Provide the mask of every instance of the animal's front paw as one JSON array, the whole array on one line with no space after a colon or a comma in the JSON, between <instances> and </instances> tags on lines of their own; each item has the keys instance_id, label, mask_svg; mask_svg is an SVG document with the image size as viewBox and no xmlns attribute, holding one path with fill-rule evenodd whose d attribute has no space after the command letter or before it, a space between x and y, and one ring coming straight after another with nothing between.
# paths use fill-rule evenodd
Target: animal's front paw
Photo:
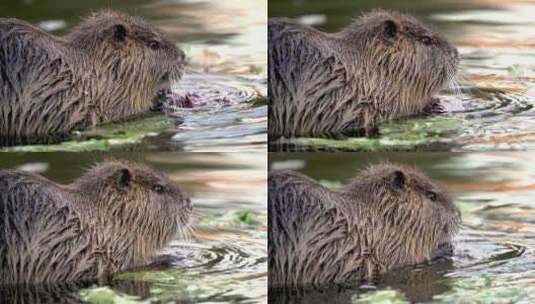
<instances>
[{"instance_id":1,"label":"animal's front paw","mask_svg":"<svg viewBox=\"0 0 535 304\"><path fill-rule=\"evenodd\" d=\"M424 108L424 113L429 114L443 114L447 112L446 108L445 107L441 102L439 98L435 97L430 97L427 101L426 105Z\"/></svg>"},{"instance_id":2,"label":"animal's front paw","mask_svg":"<svg viewBox=\"0 0 535 304\"><path fill-rule=\"evenodd\" d=\"M365 136L369 138L378 138L380 135L379 128L375 126L376 127L370 127L365 129Z\"/></svg>"}]
</instances>

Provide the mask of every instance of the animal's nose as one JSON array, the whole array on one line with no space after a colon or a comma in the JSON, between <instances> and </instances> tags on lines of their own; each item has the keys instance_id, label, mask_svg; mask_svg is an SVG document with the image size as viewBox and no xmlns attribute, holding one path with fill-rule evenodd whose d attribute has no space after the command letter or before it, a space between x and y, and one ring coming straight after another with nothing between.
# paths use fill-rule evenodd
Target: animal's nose
<instances>
[{"instance_id":1,"label":"animal's nose","mask_svg":"<svg viewBox=\"0 0 535 304\"><path fill-rule=\"evenodd\" d=\"M457 49L458 48L452 47L451 49L451 53L452 57L456 60L459 60L459 53Z\"/></svg>"},{"instance_id":2,"label":"animal's nose","mask_svg":"<svg viewBox=\"0 0 535 304\"><path fill-rule=\"evenodd\" d=\"M184 202L184 208L186 208L188 210L192 210L192 205L191 200L189 197L185 199Z\"/></svg>"},{"instance_id":3,"label":"animal's nose","mask_svg":"<svg viewBox=\"0 0 535 304\"><path fill-rule=\"evenodd\" d=\"M185 62L186 60L186 54L181 50L179 50L179 53L178 58L180 62Z\"/></svg>"}]
</instances>

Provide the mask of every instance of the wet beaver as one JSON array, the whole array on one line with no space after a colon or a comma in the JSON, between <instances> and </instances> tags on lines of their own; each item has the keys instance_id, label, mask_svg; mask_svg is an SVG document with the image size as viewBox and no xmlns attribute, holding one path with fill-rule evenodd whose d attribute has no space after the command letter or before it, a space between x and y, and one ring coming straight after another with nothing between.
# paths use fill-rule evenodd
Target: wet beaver
<instances>
[{"instance_id":1,"label":"wet beaver","mask_svg":"<svg viewBox=\"0 0 535 304\"><path fill-rule=\"evenodd\" d=\"M271 18L268 23L269 46L268 51L268 85L270 98L269 127L270 137L317 136L376 135L378 123L423 112L425 108L437 102L431 96L454 78L459 60L458 52L438 33L432 31L412 17L393 12L378 11L363 16L338 33L324 33L307 26L300 25L286 18Z\"/></svg>"},{"instance_id":2,"label":"wet beaver","mask_svg":"<svg viewBox=\"0 0 535 304\"><path fill-rule=\"evenodd\" d=\"M347 186L339 191L330 190L309 178L295 172L278 172L270 174L268 183L269 191L268 205L269 221L268 245L269 251L269 282L271 286L300 286L374 279L375 275L396 268L425 262L440 256L452 255L452 241L460 222L460 213L446 192L424 175L415 169L391 164L380 164L363 171Z\"/></svg>"},{"instance_id":3,"label":"wet beaver","mask_svg":"<svg viewBox=\"0 0 535 304\"><path fill-rule=\"evenodd\" d=\"M183 235L188 232L191 204L188 196L167 177L145 166L122 161L107 161L94 167L70 185L59 185L40 176L20 171L0 170L0 283L28 283L81 281L96 279L144 265L178 233Z\"/></svg>"},{"instance_id":4,"label":"wet beaver","mask_svg":"<svg viewBox=\"0 0 535 304\"><path fill-rule=\"evenodd\" d=\"M181 80L185 62L185 54L155 29L141 19L114 12L100 12L89 17L64 37L53 36L26 22L10 18L0 18L0 136L5 144L34 143L53 135L66 134L73 129L81 129L103 123L118 121L137 116L150 110L155 100L170 89L170 84Z\"/></svg>"}]
</instances>

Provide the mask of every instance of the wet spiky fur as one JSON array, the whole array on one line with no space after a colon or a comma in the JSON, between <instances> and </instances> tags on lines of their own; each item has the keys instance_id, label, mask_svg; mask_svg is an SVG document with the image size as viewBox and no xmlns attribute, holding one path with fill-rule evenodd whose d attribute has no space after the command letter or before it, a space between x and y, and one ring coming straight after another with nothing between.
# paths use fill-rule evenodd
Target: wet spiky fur
<instances>
[{"instance_id":1,"label":"wet spiky fur","mask_svg":"<svg viewBox=\"0 0 535 304\"><path fill-rule=\"evenodd\" d=\"M269 285L274 286L292 286L315 285L374 279L375 275L400 267L425 262L436 256L450 254L452 241L460 222L460 213L444 190L415 169L391 164L374 165L360 174L348 185L337 191L326 188L310 178L294 172L274 172L269 177L269 196L268 200L269 226L268 243L269 249Z\"/></svg>"},{"instance_id":2,"label":"wet spiky fur","mask_svg":"<svg viewBox=\"0 0 535 304\"><path fill-rule=\"evenodd\" d=\"M361 17L338 33L325 33L284 18L273 18L269 20L268 82L270 104L269 121L270 137L354 135L358 134L371 135L376 133L377 125L381 122L423 112L429 98L454 79L459 60L457 51L438 33L432 31L412 17L393 12L377 11Z\"/></svg>"},{"instance_id":3,"label":"wet spiky fur","mask_svg":"<svg viewBox=\"0 0 535 304\"><path fill-rule=\"evenodd\" d=\"M160 89L168 83L180 81L185 63L184 53L168 40L159 32L141 19L114 12L100 12L89 17L63 37L53 36L26 22L11 18L0 18L0 144L6 145L39 142L50 136L65 134L74 129L81 129L99 124L127 119L149 111Z\"/></svg>"},{"instance_id":4,"label":"wet spiky fur","mask_svg":"<svg viewBox=\"0 0 535 304\"><path fill-rule=\"evenodd\" d=\"M108 161L94 167L70 185L59 185L40 176L20 171L0 170L0 283L44 283L89 280L98 278L145 264L177 234L186 234L189 230L189 218L191 206L188 196L167 177L145 166L121 161Z\"/></svg>"}]
</instances>

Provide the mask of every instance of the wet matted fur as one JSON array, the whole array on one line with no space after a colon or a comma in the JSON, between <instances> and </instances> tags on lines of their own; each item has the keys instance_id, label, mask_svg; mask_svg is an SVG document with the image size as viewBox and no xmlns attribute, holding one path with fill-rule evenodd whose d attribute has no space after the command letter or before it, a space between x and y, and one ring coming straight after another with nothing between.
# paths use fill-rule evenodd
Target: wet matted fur
<instances>
[{"instance_id":1,"label":"wet matted fur","mask_svg":"<svg viewBox=\"0 0 535 304\"><path fill-rule=\"evenodd\" d=\"M269 196L268 201L269 223L268 245L269 257L269 283L271 287L283 286L288 287L365 280L373 279L375 275L400 267L429 261L434 257L451 254L453 238L460 224L460 213L444 190L416 169L390 164L380 164L361 172L348 186L336 191L326 188L310 178L294 172L277 172L270 174L268 184Z\"/></svg>"},{"instance_id":2,"label":"wet matted fur","mask_svg":"<svg viewBox=\"0 0 535 304\"><path fill-rule=\"evenodd\" d=\"M377 11L362 16L338 33L325 33L285 18L271 18L268 23L268 49L269 133L271 138L300 136L371 135L377 133L377 123L423 112L432 95L454 80L459 60L458 51L445 40L441 34L431 30L412 17L395 12Z\"/></svg>"},{"instance_id":3,"label":"wet matted fur","mask_svg":"<svg viewBox=\"0 0 535 304\"><path fill-rule=\"evenodd\" d=\"M121 161L108 161L95 166L70 185L59 185L39 175L20 171L0 170L0 283L42 283L90 280L144 265L171 240L178 235L186 235L190 229L191 202L187 195L166 176L142 165Z\"/></svg>"},{"instance_id":4,"label":"wet matted fur","mask_svg":"<svg viewBox=\"0 0 535 304\"><path fill-rule=\"evenodd\" d=\"M3 145L40 142L49 136L63 135L74 129L81 129L103 123L118 121L137 116L149 111L160 91L169 89L170 83L179 81L182 77L185 61L185 54L157 30L143 20L116 12L107 11L94 14L86 19L69 33L62 37L52 35L26 22L12 18L0 18L0 138Z\"/></svg>"}]
</instances>

